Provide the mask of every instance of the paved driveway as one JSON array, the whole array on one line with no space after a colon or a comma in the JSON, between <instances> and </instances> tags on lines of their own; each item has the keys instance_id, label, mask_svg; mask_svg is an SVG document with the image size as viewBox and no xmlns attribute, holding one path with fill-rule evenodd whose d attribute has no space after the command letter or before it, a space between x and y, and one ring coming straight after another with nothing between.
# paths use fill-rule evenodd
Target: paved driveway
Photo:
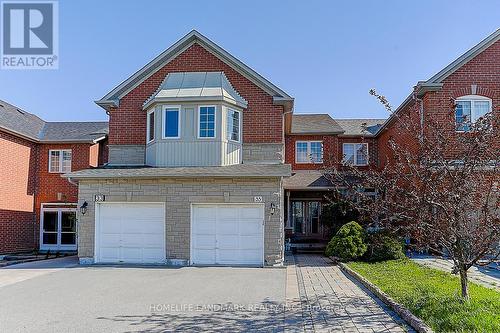
<instances>
[{"instance_id":1,"label":"paved driveway","mask_svg":"<svg viewBox=\"0 0 500 333\"><path fill-rule=\"evenodd\" d=\"M313 255L301 255L289 258L288 268L240 268L218 267L203 268L189 267L179 268L104 266L82 267L77 265L74 257L10 266L0 270L0 332L169 332L173 331L208 332L222 331L241 332L402 332L398 318L356 284L351 281L325 258Z\"/></svg>"},{"instance_id":2,"label":"paved driveway","mask_svg":"<svg viewBox=\"0 0 500 333\"><path fill-rule=\"evenodd\" d=\"M0 332L133 332L146 331L150 332L181 331L283 331L283 305L285 298L285 282L286 270L282 268L231 268L223 267L201 268L190 267L178 268L147 267L72 267L70 262L40 262L11 266L7 269L0 269ZM17 282L12 282L12 276L20 277ZM4 282L10 275L9 284Z\"/></svg>"}]
</instances>

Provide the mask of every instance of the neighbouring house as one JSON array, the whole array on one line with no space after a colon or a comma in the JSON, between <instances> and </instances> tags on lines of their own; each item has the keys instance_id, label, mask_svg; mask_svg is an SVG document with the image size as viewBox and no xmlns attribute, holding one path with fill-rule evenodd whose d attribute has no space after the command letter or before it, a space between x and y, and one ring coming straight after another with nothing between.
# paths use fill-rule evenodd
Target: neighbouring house
<instances>
[{"instance_id":1,"label":"neighbouring house","mask_svg":"<svg viewBox=\"0 0 500 333\"><path fill-rule=\"evenodd\" d=\"M60 175L71 171L96 167L106 162L105 147L107 136L107 122L47 122L34 115L4 101L0 101L0 254L34 250L35 249L57 251L77 251L76 230L77 186L69 182Z\"/></svg>"},{"instance_id":2,"label":"neighbouring house","mask_svg":"<svg viewBox=\"0 0 500 333\"><path fill-rule=\"evenodd\" d=\"M292 118L292 125L291 130L286 136L286 156L285 161L292 166L292 176L284 180L285 202L285 237L298 244L314 241L323 241L331 236L329 230L323 227L320 221L321 207L327 200L326 198L335 186L328 179L323 176L324 170L328 168L339 168L344 162L351 163L361 169L374 168L378 167L378 146L375 134L386 119L333 119L327 114L294 114Z\"/></svg>"}]
</instances>

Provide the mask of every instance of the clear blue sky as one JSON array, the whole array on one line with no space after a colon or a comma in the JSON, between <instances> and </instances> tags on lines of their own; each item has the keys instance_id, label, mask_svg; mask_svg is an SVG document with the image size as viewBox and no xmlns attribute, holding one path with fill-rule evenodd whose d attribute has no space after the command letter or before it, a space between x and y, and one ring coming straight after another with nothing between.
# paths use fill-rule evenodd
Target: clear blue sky
<instances>
[{"instance_id":1,"label":"clear blue sky","mask_svg":"<svg viewBox=\"0 0 500 333\"><path fill-rule=\"evenodd\" d=\"M500 26L500 0L464 1L453 0L389 1L245 1L155 1L141 0L127 1L61 0L59 5L60 15L60 64L58 70L35 70L14 71L0 70L0 98L26 109L49 121L88 120L106 120L105 112L93 103L192 29L198 30L295 98L295 113L328 113L338 118L386 117L385 111L367 91L373 87L387 96L393 105L398 105L409 93L418 80L427 79L495 30Z\"/></svg>"}]
</instances>

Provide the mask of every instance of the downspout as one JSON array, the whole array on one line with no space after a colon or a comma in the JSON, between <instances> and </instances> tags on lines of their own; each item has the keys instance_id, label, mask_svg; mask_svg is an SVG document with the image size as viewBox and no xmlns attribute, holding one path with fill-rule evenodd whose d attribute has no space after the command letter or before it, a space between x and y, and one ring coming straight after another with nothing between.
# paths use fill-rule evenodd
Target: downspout
<instances>
[{"instance_id":1,"label":"downspout","mask_svg":"<svg viewBox=\"0 0 500 333\"><path fill-rule=\"evenodd\" d=\"M423 101L421 98L420 99L416 93L415 95L415 99L419 104L420 125L420 132L419 139L420 143L423 143L424 133L424 110Z\"/></svg>"}]
</instances>

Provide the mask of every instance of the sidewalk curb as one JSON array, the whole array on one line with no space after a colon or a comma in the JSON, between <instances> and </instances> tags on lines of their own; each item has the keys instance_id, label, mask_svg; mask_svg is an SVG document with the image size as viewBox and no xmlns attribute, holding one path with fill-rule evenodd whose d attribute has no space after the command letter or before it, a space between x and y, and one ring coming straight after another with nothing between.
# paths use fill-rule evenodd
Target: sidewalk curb
<instances>
[{"instance_id":1,"label":"sidewalk curb","mask_svg":"<svg viewBox=\"0 0 500 333\"><path fill-rule=\"evenodd\" d=\"M343 263L339 262L333 258L330 259L337 263L342 270L344 272L359 282L363 285L380 299L394 311L414 329L420 333L432 333L435 332L420 319L403 306L395 301L373 284L359 274Z\"/></svg>"}]
</instances>

